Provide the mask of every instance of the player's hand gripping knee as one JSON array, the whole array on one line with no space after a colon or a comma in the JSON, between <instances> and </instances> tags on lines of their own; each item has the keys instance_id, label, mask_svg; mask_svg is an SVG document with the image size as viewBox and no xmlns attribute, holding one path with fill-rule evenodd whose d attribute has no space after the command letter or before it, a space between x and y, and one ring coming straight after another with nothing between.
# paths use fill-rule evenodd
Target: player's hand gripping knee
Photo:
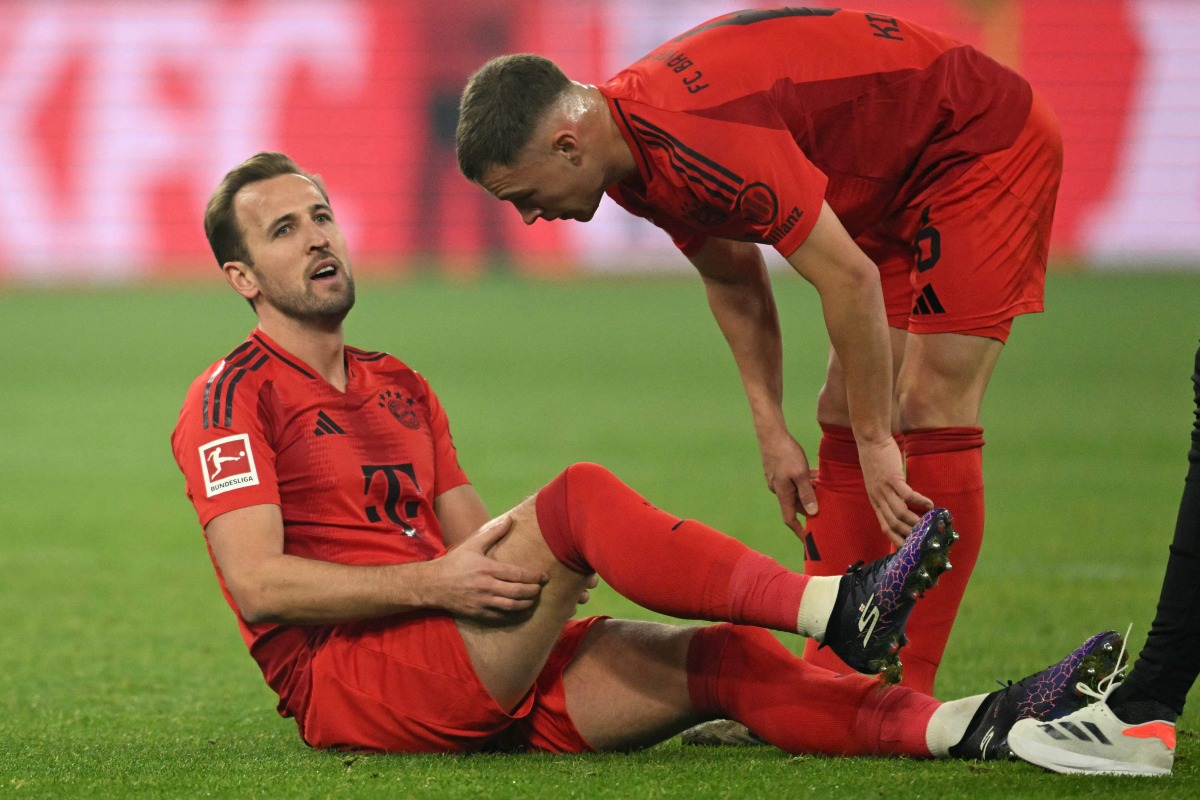
<instances>
[{"instance_id":1,"label":"player's hand gripping knee","mask_svg":"<svg viewBox=\"0 0 1200 800\"><path fill-rule=\"evenodd\" d=\"M776 495L782 514L783 522L799 537L803 537L805 524L797 515L811 516L819 513L808 460L802 447L789 434L785 433L768 442L764 442L761 448L765 478L769 489Z\"/></svg>"},{"instance_id":2,"label":"player's hand gripping knee","mask_svg":"<svg viewBox=\"0 0 1200 800\"><path fill-rule=\"evenodd\" d=\"M488 622L507 622L519 619L534 608L542 587L548 580L548 576L541 572L502 562L487 554L511 530L512 518L506 515L491 521L431 564L437 567L438 573L430 588L436 600L435 605L457 616Z\"/></svg>"},{"instance_id":3,"label":"player's hand gripping knee","mask_svg":"<svg viewBox=\"0 0 1200 800\"><path fill-rule=\"evenodd\" d=\"M900 546L920 517L909 507L916 507L924 512L933 508L933 503L927 498L913 490L904 479L903 460L894 438L890 437L877 445L859 445L859 458L869 498L883 531L896 546Z\"/></svg>"}]
</instances>

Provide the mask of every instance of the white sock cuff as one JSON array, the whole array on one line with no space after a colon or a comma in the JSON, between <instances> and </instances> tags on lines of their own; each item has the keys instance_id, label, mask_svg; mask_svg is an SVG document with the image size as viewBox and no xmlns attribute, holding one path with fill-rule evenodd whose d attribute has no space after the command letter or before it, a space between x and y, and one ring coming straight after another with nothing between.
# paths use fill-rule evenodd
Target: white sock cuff
<instances>
[{"instance_id":1,"label":"white sock cuff","mask_svg":"<svg viewBox=\"0 0 1200 800\"><path fill-rule=\"evenodd\" d=\"M812 576L807 584L799 606L797 622L797 633L812 638L819 642L823 641L828 622L834 607L841 576Z\"/></svg>"},{"instance_id":2,"label":"white sock cuff","mask_svg":"<svg viewBox=\"0 0 1200 800\"><path fill-rule=\"evenodd\" d=\"M974 696L942 703L934 712L929 721L926 733L926 742L932 756L936 758L948 757L950 748L957 744L962 740L973 717L988 694L980 694Z\"/></svg>"}]
</instances>

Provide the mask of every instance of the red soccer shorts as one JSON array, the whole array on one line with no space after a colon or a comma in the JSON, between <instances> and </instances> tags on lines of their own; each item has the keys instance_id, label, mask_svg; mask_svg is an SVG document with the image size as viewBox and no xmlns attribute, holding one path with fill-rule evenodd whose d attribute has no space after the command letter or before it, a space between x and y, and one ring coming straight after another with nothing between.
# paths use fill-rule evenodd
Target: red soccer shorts
<instances>
[{"instance_id":1,"label":"red soccer shorts","mask_svg":"<svg viewBox=\"0 0 1200 800\"><path fill-rule=\"evenodd\" d=\"M1062 142L1057 120L1040 96L1034 93L1030 114L1021 133L1011 147L979 158L967 169L924 190L916 202L856 239L861 247L879 265L890 326L919 334L962 333L1006 341L1014 316L1043 311L1045 273L1051 228L1062 169Z\"/></svg>"},{"instance_id":2,"label":"red soccer shorts","mask_svg":"<svg viewBox=\"0 0 1200 800\"><path fill-rule=\"evenodd\" d=\"M567 713L562 675L591 626L602 617L569 620L530 693L509 713L497 705L477 677L453 618L439 613L338 626L313 657L311 695L300 725L302 739L312 747L388 752L431 753L462 753L483 750L541 750L551 752L589 752L593 749L580 737Z\"/></svg>"}]
</instances>

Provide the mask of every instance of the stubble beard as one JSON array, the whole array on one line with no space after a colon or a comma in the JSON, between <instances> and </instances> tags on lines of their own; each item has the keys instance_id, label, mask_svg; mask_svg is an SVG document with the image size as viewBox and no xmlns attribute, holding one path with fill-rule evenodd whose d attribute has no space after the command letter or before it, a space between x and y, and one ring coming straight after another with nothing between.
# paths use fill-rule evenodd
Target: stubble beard
<instances>
[{"instance_id":1,"label":"stubble beard","mask_svg":"<svg viewBox=\"0 0 1200 800\"><path fill-rule=\"evenodd\" d=\"M328 328L340 325L354 306L356 294L353 277L347 274L345 291L335 296L320 298L313 293L311 286L306 286L303 291L264 294L264 300L283 315L298 322L323 328Z\"/></svg>"}]
</instances>

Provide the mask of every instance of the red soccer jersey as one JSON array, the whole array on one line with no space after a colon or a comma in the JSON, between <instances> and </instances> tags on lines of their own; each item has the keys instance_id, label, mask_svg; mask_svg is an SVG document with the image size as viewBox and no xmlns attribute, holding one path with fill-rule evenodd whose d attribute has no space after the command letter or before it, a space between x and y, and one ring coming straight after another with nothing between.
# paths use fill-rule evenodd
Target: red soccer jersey
<instances>
[{"instance_id":1,"label":"red soccer jersey","mask_svg":"<svg viewBox=\"0 0 1200 800\"><path fill-rule=\"evenodd\" d=\"M939 179L966 169L977 157L1012 145L1028 114L1033 94L1025 79L972 48L921 26L882 15L835 9L785 8L739 12L716 18L664 44L599 87L638 164L639 176L609 187L608 194L622 207L663 227L687 256L697 251L708 235L772 244L786 258L803 242L815 223L824 198L853 237L920 198L921 191Z\"/></svg>"},{"instance_id":2,"label":"red soccer jersey","mask_svg":"<svg viewBox=\"0 0 1200 800\"><path fill-rule=\"evenodd\" d=\"M245 342L199 377L190 388L172 438L173 451L202 526L224 512L259 504L279 504L285 527L284 552L295 556L353 565L397 564L431 559L445 549L432 501L441 493L468 482L457 460L445 413L425 379L389 354L345 348L348 390L340 392L257 329ZM308 667L312 652L325 638L326 628L245 623L218 570L222 592L238 617L242 635L271 688L280 695L280 712L290 716L302 712L308 699Z\"/></svg>"}]
</instances>

